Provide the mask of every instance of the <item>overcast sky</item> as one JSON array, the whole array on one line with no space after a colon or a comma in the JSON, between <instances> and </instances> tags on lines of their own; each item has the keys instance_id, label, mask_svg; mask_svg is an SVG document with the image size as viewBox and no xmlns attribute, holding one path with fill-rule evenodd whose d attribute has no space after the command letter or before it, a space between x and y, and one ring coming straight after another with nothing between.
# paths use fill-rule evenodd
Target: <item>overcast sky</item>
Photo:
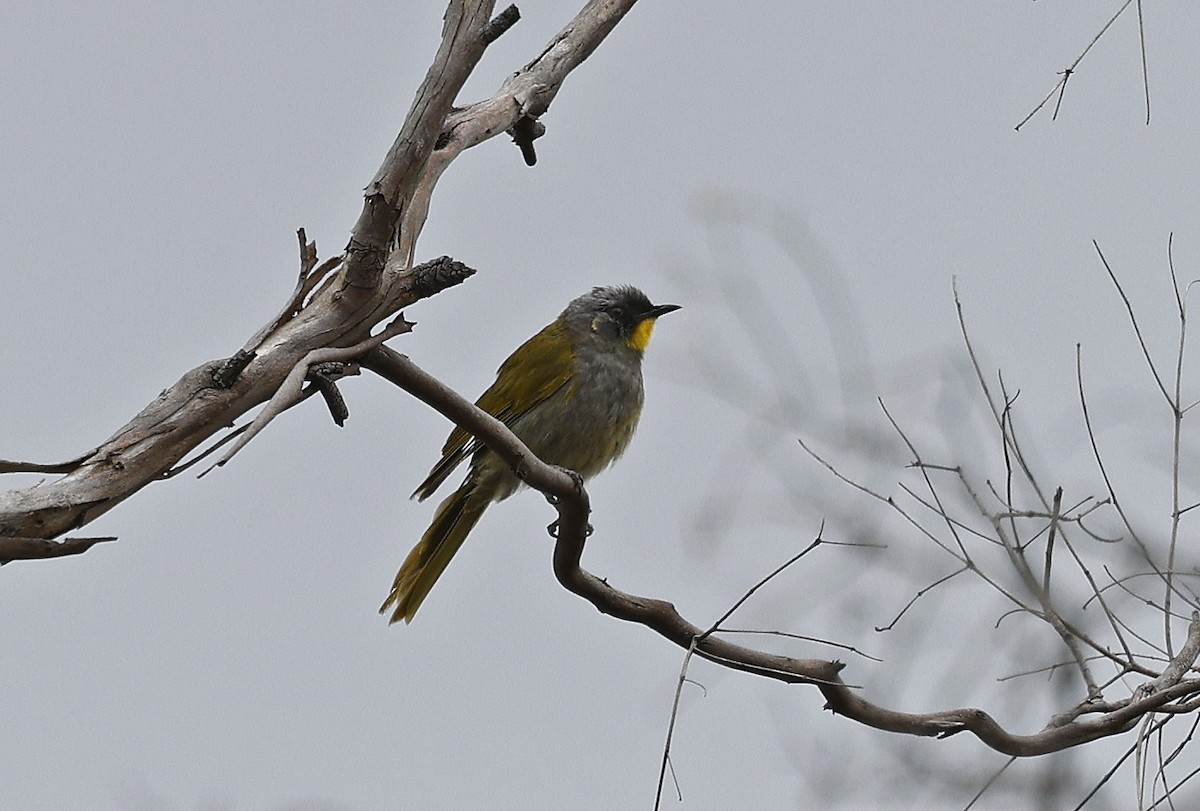
<instances>
[{"instance_id":1,"label":"overcast sky","mask_svg":"<svg viewBox=\"0 0 1200 811\"><path fill-rule=\"evenodd\" d=\"M889 435L874 398L889 397L915 435L974 460L956 397L964 366L950 283L954 277L987 369L1003 368L1055 479L1081 496L1098 481L1078 428L1073 355L1080 341L1113 452L1160 473L1169 425L1091 240L1098 240L1145 318L1151 348L1169 363L1174 325L1165 246L1172 230L1180 277L1200 276L1197 6L1147 3L1145 21L1154 122L1146 127L1136 17L1122 16L1077 69L1056 122L1045 111L1013 132L1120 3L644 3L636 7L557 96L532 170L504 137L462 155L439 184L417 258L449 254L479 269L477 277L408 311L418 328L392 345L470 397L485 389L506 354L593 284L631 283L684 309L662 321L645 360L647 407L630 453L589 488L595 513L585 566L621 588L669 599L701 626L714 620L758 579L811 540L826 517L838 538L868 531L894 554L821 549L744 608L742 624L846 641L885 659L880 664L811 644L778 642L789 654L849 658L845 677L875 700L915 711L979 704L1025 733L1079 698L1078 687L997 686L1013 667L962 658L969 646L1036 650L1035 667L1062 656L1042 628L993 627L998 611L971 618L971 583L912 617L908 648L875 634L918 588L951 568L924 568L929 544L838 487L796 444L801 437L893 489L908 457L883 441L871 467L855 442ZM0 568L0 779L7 808L147 809L650 808L682 654L647 631L605 618L553 581L544 500L526 493L490 510L409 627L391 627L375 613L401 560L432 517L433 504L407 501L450 429L445 420L384 383L366 376L345 383L351 420L339 431L315 401L287 413L220 472L153 485L87 528L121 538L79 557ZM2 247L0 457L57 462L97 445L189 368L236 351L289 295L296 270L295 228L303 226L327 257L344 246L362 197L439 42L441 4L81 2L9 7L0 31L0 243ZM820 694L695 664L680 709L672 755L685 809L961 807L1004 760L966 736L942 742L887 737L822 713ZM489 95L569 19L563 3L523 3L522 21L491 48L461 100ZM1005 808L1046 763L1017 763L982 807ZM1068 755L1084 786L1102 777L1118 747ZM1170 504L1151 486L1136 511L1161 526ZM1127 808L1131 775L1107 799Z\"/></svg>"}]
</instances>

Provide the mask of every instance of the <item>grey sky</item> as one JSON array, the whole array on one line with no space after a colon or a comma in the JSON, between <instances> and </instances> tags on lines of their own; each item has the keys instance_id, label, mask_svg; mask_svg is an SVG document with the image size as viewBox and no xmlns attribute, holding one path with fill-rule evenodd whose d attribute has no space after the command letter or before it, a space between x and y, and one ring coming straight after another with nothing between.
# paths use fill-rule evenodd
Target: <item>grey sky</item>
<instances>
[{"instance_id":1,"label":"grey sky","mask_svg":"<svg viewBox=\"0 0 1200 811\"><path fill-rule=\"evenodd\" d=\"M1101 401L1112 404L1113 446L1152 468L1164 441L1148 377L1090 241L1097 238L1145 314L1153 347L1168 359L1173 335L1165 244L1174 230L1180 277L1200 276L1195 34L1200 8L1146 4L1154 124L1145 127L1135 17L1122 18L1079 67L1056 123L1044 111L1018 134L1012 130L1117 7L1118 3L825 3L736 6L646 0L567 83L547 115L534 170L503 137L464 154L440 183L417 256L452 255L480 269L478 277L407 312L419 328L393 345L470 397L484 389L504 356L590 285L629 282L685 309L662 322L646 358L647 409L630 453L590 488L596 528L584 565L624 589L666 598L702 625L814 536L822 518L855 508L819 505L828 478L795 445L798 436L832 447L830 422L787 411L754 452L778 464L752 473L766 495L802 490L814 502L778 521L750 494L711 538L696 526L734 455L728 444L752 422L709 390L705 368L736 352L747 391L769 373L807 380L820 409L883 427L873 398L897 392L909 425L946 442L937 394L961 365L951 287L955 275L977 342L1016 385L1059 476L1094 486L1074 407L1074 344L1080 340ZM315 403L289 412L217 474L153 485L88 529L122 539L77 558L0 568L0 781L9 807L111 809L650 808L681 653L645 631L604 618L554 583L543 500L526 493L490 511L409 627L390 627L375 612L399 563L432 516L433 505L408 502L450 427L441 417L367 376L344 384L352 416L341 431ZM438 42L441 3L131 3L10 7L0 34L0 239L5 257L0 457L56 461L92 448L191 366L230 354L276 310L292 287L300 225L327 256L339 250ZM892 740L823 714L819 694L697 665L675 731L674 762L687 809L751 807L885 807L904 758L985 774L1003 761L974 741ZM841 591L872 582L853 551L812 560L747 608L747 624L851 641L877 653L888 645L873 634L912 594L907 584L875 605ZM996 691L997 673L952 659L955 643L934 641L926 675L892 648L884 665L851 659L846 679L921 710L978 703L1017 725L1036 721ZM490 94L568 19L562 3L534 3L486 56L463 100ZM782 371L757 356L722 287L730 269L755 281L787 335ZM749 231L704 224L731 211L785 218L803 263ZM857 340L873 373L846 405L834 354ZM831 274L849 309L823 320L815 274ZM866 776L831 796L827 774L844 762L862 763ZM949 622L939 641L991 632L994 612L973 626ZM1110 762L1098 753L1075 755L1097 780ZM1150 490L1144 513L1159 521L1168 505ZM833 656L826 648L794 645L797 656ZM899 658L913 684L888 681ZM959 611L949 599L918 622ZM960 807L981 780L952 795ZM889 535L897 551L919 539Z\"/></svg>"}]
</instances>

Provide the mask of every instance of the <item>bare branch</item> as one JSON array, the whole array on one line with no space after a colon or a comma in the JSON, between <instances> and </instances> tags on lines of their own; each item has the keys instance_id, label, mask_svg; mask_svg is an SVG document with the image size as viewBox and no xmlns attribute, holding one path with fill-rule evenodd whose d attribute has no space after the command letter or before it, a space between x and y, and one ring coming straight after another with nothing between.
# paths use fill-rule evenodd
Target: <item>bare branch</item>
<instances>
[{"instance_id":1,"label":"bare branch","mask_svg":"<svg viewBox=\"0 0 1200 811\"><path fill-rule=\"evenodd\" d=\"M409 203L403 213L399 243L389 263L402 268L411 263L415 244L427 216L433 189L444 170L463 151L511 129L522 119L539 119L559 92L565 77L588 57L632 7L636 0L588 0L584 7L551 41L537 58L508 78L491 98L450 111L445 120L445 126L436 134L436 146L406 199Z\"/></svg>"},{"instance_id":2,"label":"bare branch","mask_svg":"<svg viewBox=\"0 0 1200 811\"><path fill-rule=\"evenodd\" d=\"M1137 0L1138 27L1145 103L1146 109L1146 125L1149 125L1151 120L1151 110L1147 55L1145 37L1145 27L1143 13L1143 5L1142 0Z\"/></svg>"},{"instance_id":3,"label":"bare branch","mask_svg":"<svg viewBox=\"0 0 1200 811\"><path fill-rule=\"evenodd\" d=\"M455 154L505 130L521 116L540 117L568 74L591 54L633 4L633 0L591 0L531 63L509 78L496 98L461 110L452 107L456 96L492 37L514 21L511 11L489 20L494 3L481 0L452 0L445 17L440 48L393 144L367 188L362 211L344 254L317 265L317 247L301 232L300 278L278 314L253 336L233 359L208 362L186 373L105 442L70 465L42 467L24 463L0 463L0 471L65 473L62 479L0 494L0 536L52 538L87 524L151 482L160 480L182 459L253 408L272 399L291 371L314 351L358 346L401 309L464 279L450 264L412 269L416 241L434 184Z\"/></svg>"},{"instance_id":4,"label":"bare branch","mask_svg":"<svg viewBox=\"0 0 1200 811\"><path fill-rule=\"evenodd\" d=\"M1057 532L1063 492L1062 487L1057 487L1053 503L1053 513L1051 518L1045 551L1045 557L1042 586L1043 592L1049 595L1051 582L1052 561L1055 538Z\"/></svg>"},{"instance_id":5,"label":"bare branch","mask_svg":"<svg viewBox=\"0 0 1200 811\"><path fill-rule=\"evenodd\" d=\"M662 755L654 808L657 811L661 806L662 795L666 774L670 765L670 750L678 714L679 704L683 686L687 680L687 673L692 657L695 652L696 639L692 641L684 657L680 670L673 699L667 733ZM682 795L676 778L675 785L678 798L682 802Z\"/></svg>"},{"instance_id":6,"label":"bare branch","mask_svg":"<svg viewBox=\"0 0 1200 811\"><path fill-rule=\"evenodd\" d=\"M1136 336L1147 364L1160 391L1172 409L1178 410L1179 404L1170 394L1159 373L1143 336L1131 303L1123 287L1106 259L1097 242L1093 239L1093 245L1099 256L1105 269L1124 303Z\"/></svg>"},{"instance_id":7,"label":"bare branch","mask_svg":"<svg viewBox=\"0 0 1200 811\"><path fill-rule=\"evenodd\" d=\"M1109 494L1109 499L1130 535L1137 545L1144 559L1165 583L1166 579L1151 555L1148 548L1139 536L1116 494L1106 465L1100 451L1092 423L1082 378L1082 362L1081 345L1076 343L1076 379L1081 411L1094 458Z\"/></svg>"},{"instance_id":8,"label":"bare branch","mask_svg":"<svg viewBox=\"0 0 1200 811\"><path fill-rule=\"evenodd\" d=\"M721 633L727 634L767 635L790 639L795 639L832 647L838 648L875 662L883 662L881 658L867 653L853 646L824 639L796 633L774 630L727 628L722 628Z\"/></svg>"},{"instance_id":9,"label":"bare branch","mask_svg":"<svg viewBox=\"0 0 1200 811\"><path fill-rule=\"evenodd\" d=\"M116 536L66 538L57 542L39 538L0 536L0 565L16 560L42 559L82 554L98 543L116 541Z\"/></svg>"},{"instance_id":10,"label":"bare branch","mask_svg":"<svg viewBox=\"0 0 1200 811\"><path fill-rule=\"evenodd\" d=\"M920 598L942 584L967 571L972 567L968 563L961 567L935 580L928 585L918 590L914 595L887 625L874 627L875 632L884 632L893 630L897 623Z\"/></svg>"},{"instance_id":11,"label":"bare branch","mask_svg":"<svg viewBox=\"0 0 1200 811\"><path fill-rule=\"evenodd\" d=\"M71 472L78 468L91 456L95 453L95 448L74 459L58 463L41 463L18 461L0 460L0 474L7 473L40 473L63 474Z\"/></svg>"},{"instance_id":12,"label":"bare branch","mask_svg":"<svg viewBox=\"0 0 1200 811\"><path fill-rule=\"evenodd\" d=\"M366 189L363 208L345 250L347 260L342 276L341 288L372 292L379 286L387 258L396 241L402 213L409 209L414 190L418 185L457 95L482 56L489 42L485 37L494 3L490 0L463 0L450 3L444 19L441 46L416 95L407 117L385 159ZM404 262L404 267L411 267L411 251ZM416 233L407 237L415 247Z\"/></svg>"},{"instance_id":13,"label":"bare branch","mask_svg":"<svg viewBox=\"0 0 1200 811\"><path fill-rule=\"evenodd\" d=\"M910 735L942 737L967 731L998 752L1028 758L1129 731L1144 716L1182 698L1200 695L1200 680L1184 680L1151 694L1113 703L1110 711L1046 728L1032 735L1017 735L1004 730L989 714L977 709L958 709L928 713L904 713L873 704L860 697L839 675L844 666L841 662L785 657L735 644L684 619L668 601L621 592L579 566L586 539L590 502L578 479L537 459L503 423L481 410L393 350L381 345L364 356L362 364L423 401L480 439L491 450L504 460L524 483L554 498L559 528L554 554L554 573L565 588L592 603L602 613L649 628L686 651L725 667L790 683L815 685L824 695L827 709L870 727Z\"/></svg>"},{"instance_id":14,"label":"bare branch","mask_svg":"<svg viewBox=\"0 0 1200 811\"><path fill-rule=\"evenodd\" d=\"M1031 112L1016 125L1014 129L1018 131L1058 93L1059 98L1055 107L1054 118L1056 118L1065 88L1067 82L1082 60L1108 30L1120 15L1129 7L1133 0L1126 0L1072 63L1060 73L1062 77L1049 92L1044 99L1035 106ZM1147 123L1149 123L1148 78L1144 68L1145 62L1144 35L1142 40L1143 56L1143 73L1146 84L1147 102ZM1139 0L1138 4L1139 18L1139 24L1141 19L1141 4Z\"/></svg>"},{"instance_id":15,"label":"bare branch","mask_svg":"<svg viewBox=\"0 0 1200 811\"><path fill-rule=\"evenodd\" d=\"M963 809L963 811L969 811L974 805L1016 760L1016 756L1008 758L1005 762L980 788Z\"/></svg>"},{"instance_id":16,"label":"bare branch","mask_svg":"<svg viewBox=\"0 0 1200 811\"><path fill-rule=\"evenodd\" d=\"M762 587L775 577L784 571L823 543L822 535L823 525L816 539L798 553L794 555L751 587L704 633L698 641L702 640L719 629L721 625Z\"/></svg>"}]
</instances>

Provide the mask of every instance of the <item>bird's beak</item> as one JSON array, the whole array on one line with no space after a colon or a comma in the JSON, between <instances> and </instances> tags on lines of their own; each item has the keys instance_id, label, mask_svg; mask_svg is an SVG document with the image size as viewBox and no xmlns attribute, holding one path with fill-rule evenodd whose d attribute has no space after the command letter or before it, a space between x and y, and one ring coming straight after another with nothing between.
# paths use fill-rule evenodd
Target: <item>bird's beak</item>
<instances>
[{"instance_id":1,"label":"bird's beak","mask_svg":"<svg viewBox=\"0 0 1200 811\"><path fill-rule=\"evenodd\" d=\"M668 304L658 305L651 308L646 314L646 318L654 319L663 315L680 309L680 305Z\"/></svg>"}]
</instances>

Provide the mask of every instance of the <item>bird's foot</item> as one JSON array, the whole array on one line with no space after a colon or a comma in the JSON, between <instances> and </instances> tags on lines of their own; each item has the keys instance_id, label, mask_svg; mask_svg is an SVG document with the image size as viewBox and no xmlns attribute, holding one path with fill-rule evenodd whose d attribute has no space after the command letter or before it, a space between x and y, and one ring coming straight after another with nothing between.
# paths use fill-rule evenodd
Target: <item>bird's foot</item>
<instances>
[{"instance_id":1,"label":"bird's foot","mask_svg":"<svg viewBox=\"0 0 1200 811\"><path fill-rule=\"evenodd\" d=\"M557 519L546 527L549 536L556 539L559 537L559 521ZM594 531L594 527L588 522L585 532L585 537L590 537Z\"/></svg>"},{"instance_id":2,"label":"bird's foot","mask_svg":"<svg viewBox=\"0 0 1200 811\"><path fill-rule=\"evenodd\" d=\"M584 484L583 478L576 471L560 466L554 466L559 470L571 478L577 490L582 491ZM556 520L547 526L547 532L553 538L557 539L559 536L559 521ZM550 504L556 506L561 503L561 498L557 495L549 493L544 495ZM586 528L585 537L590 537L593 532L593 526L589 523Z\"/></svg>"}]
</instances>

